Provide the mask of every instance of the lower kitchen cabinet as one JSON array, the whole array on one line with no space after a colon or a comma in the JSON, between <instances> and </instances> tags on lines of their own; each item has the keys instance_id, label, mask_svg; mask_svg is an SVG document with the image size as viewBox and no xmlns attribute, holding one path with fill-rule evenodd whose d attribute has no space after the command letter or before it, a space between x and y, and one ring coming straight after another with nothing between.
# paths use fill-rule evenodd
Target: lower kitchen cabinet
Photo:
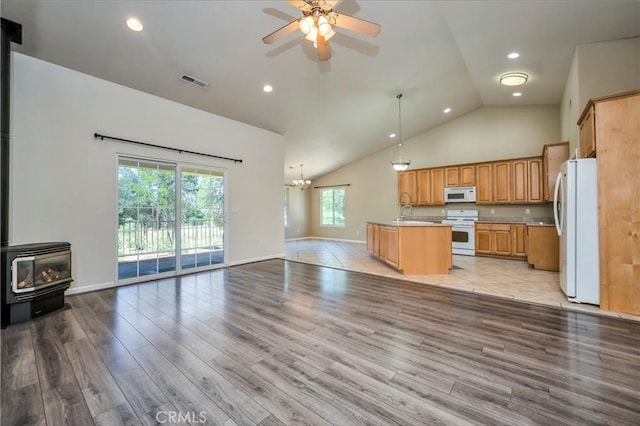
<instances>
[{"instance_id":1,"label":"lower kitchen cabinet","mask_svg":"<svg viewBox=\"0 0 640 426\"><path fill-rule=\"evenodd\" d=\"M527 228L528 239L527 248L527 262L536 269L552 271L559 271L559 238L554 225L529 225Z\"/></svg>"},{"instance_id":2,"label":"lower kitchen cabinet","mask_svg":"<svg viewBox=\"0 0 640 426\"><path fill-rule=\"evenodd\" d=\"M367 248L370 254L402 273L408 275L447 274L452 266L452 235L451 226L441 225L426 226L422 225L416 226L406 225L394 226L369 222L366 227L367 233Z\"/></svg>"},{"instance_id":3,"label":"lower kitchen cabinet","mask_svg":"<svg viewBox=\"0 0 640 426\"><path fill-rule=\"evenodd\" d=\"M522 224L490 223L477 223L475 229L476 255L483 256L481 255L491 256L524 258L526 255L526 225Z\"/></svg>"}]
</instances>

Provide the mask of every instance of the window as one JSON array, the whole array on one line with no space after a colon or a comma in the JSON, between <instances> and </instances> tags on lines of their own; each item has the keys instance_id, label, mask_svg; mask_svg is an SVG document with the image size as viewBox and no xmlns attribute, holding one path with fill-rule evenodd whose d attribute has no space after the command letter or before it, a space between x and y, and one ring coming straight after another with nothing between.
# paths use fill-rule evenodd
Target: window
<instances>
[{"instance_id":1,"label":"window","mask_svg":"<svg viewBox=\"0 0 640 426\"><path fill-rule=\"evenodd\" d=\"M321 190L321 225L326 226L345 227L345 188L327 188Z\"/></svg>"}]
</instances>

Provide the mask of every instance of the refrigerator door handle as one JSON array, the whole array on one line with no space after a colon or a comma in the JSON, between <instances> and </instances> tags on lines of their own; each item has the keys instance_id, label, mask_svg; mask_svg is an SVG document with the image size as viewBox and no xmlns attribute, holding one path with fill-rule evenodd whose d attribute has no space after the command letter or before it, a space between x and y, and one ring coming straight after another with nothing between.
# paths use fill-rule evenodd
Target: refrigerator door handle
<instances>
[{"instance_id":1,"label":"refrigerator door handle","mask_svg":"<svg viewBox=\"0 0 640 426\"><path fill-rule=\"evenodd\" d=\"M563 190L562 188L564 183L562 173L560 172L557 177L555 186L554 195L553 207L555 224L558 236L561 236L563 229L563 216L562 212L559 212L559 207L563 209L563 207L559 198L559 191Z\"/></svg>"}]
</instances>

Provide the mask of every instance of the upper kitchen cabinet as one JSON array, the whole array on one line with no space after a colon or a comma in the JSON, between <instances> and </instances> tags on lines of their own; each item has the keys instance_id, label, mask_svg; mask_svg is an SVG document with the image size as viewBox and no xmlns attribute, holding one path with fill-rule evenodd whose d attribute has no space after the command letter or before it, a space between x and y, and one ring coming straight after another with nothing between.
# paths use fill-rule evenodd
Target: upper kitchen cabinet
<instances>
[{"instance_id":1,"label":"upper kitchen cabinet","mask_svg":"<svg viewBox=\"0 0 640 426\"><path fill-rule=\"evenodd\" d=\"M444 205L445 168L435 168L433 169L422 169L417 171L417 205Z\"/></svg>"},{"instance_id":2,"label":"upper kitchen cabinet","mask_svg":"<svg viewBox=\"0 0 640 426\"><path fill-rule=\"evenodd\" d=\"M511 202L515 204L530 204L543 202L541 171L542 167L542 160L538 157L533 158L512 160L511 169L512 174L511 179L512 184L511 193Z\"/></svg>"},{"instance_id":3,"label":"upper kitchen cabinet","mask_svg":"<svg viewBox=\"0 0 640 426\"><path fill-rule=\"evenodd\" d=\"M445 187L462 187L475 186L475 165L471 164L470 165L452 166L447 167L444 169L445 177Z\"/></svg>"},{"instance_id":4,"label":"upper kitchen cabinet","mask_svg":"<svg viewBox=\"0 0 640 426\"><path fill-rule=\"evenodd\" d=\"M497 204L507 204L511 203L511 161L502 161L500 162L494 162L492 166L493 202Z\"/></svg>"},{"instance_id":5,"label":"upper kitchen cabinet","mask_svg":"<svg viewBox=\"0 0 640 426\"><path fill-rule=\"evenodd\" d=\"M581 158L588 158L596 155L595 121L595 106L593 104L586 108L578 123L580 131L579 142Z\"/></svg>"},{"instance_id":6,"label":"upper kitchen cabinet","mask_svg":"<svg viewBox=\"0 0 640 426\"><path fill-rule=\"evenodd\" d=\"M492 163L477 164L475 168L476 172L476 204L489 204L493 203L492 167Z\"/></svg>"},{"instance_id":7,"label":"upper kitchen cabinet","mask_svg":"<svg viewBox=\"0 0 640 426\"><path fill-rule=\"evenodd\" d=\"M598 171L598 204L600 271L600 305L602 309L640 315L640 116L640 90L619 94L590 100L578 123L583 125L586 120L593 120L593 127L581 126L581 141L583 132L594 132L594 139Z\"/></svg>"},{"instance_id":8,"label":"upper kitchen cabinet","mask_svg":"<svg viewBox=\"0 0 640 426\"><path fill-rule=\"evenodd\" d=\"M397 172L398 194L398 202L403 205L408 204L415 204L417 199L417 178L415 169L410 171ZM409 198L406 194L405 193L409 194Z\"/></svg>"},{"instance_id":9,"label":"upper kitchen cabinet","mask_svg":"<svg viewBox=\"0 0 640 426\"><path fill-rule=\"evenodd\" d=\"M542 161L543 196L544 202L553 202L555 183L562 164L569 159L569 142L560 142L562 143L547 144L543 146Z\"/></svg>"}]
</instances>

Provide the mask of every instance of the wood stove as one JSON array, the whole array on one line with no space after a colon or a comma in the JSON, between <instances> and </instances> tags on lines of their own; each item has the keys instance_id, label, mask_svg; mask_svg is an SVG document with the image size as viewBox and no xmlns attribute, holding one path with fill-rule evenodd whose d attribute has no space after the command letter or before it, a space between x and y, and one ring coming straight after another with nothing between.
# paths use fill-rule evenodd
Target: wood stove
<instances>
[{"instance_id":1,"label":"wood stove","mask_svg":"<svg viewBox=\"0 0 640 426\"><path fill-rule=\"evenodd\" d=\"M69 288L72 281L71 268L71 247L69 242L54 242L50 243L38 243L1 247L2 262L5 266L5 273L2 279L2 327L28 320L64 307L64 291Z\"/></svg>"}]
</instances>

